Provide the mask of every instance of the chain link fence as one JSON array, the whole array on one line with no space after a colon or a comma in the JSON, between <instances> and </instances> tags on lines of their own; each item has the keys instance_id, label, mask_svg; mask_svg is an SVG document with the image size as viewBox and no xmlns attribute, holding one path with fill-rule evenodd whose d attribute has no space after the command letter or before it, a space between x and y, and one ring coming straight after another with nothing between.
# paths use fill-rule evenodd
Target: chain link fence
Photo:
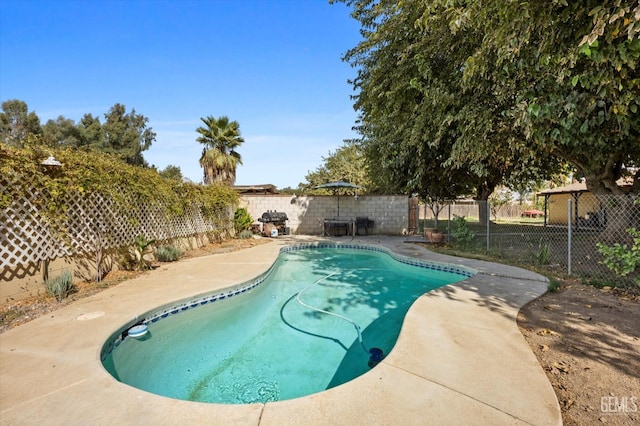
<instances>
[{"instance_id":1,"label":"chain link fence","mask_svg":"<svg viewBox=\"0 0 640 426\"><path fill-rule=\"evenodd\" d=\"M620 247L623 252L631 253L634 245L633 228L640 230L640 197L628 195L612 196L594 196L590 193L574 193L545 198L544 206L504 204L488 202L450 202L433 206L419 205L421 229L435 228L444 233L449 246L458 251L486 255L498 261L539 269L556 275L578 277L593 284L624 287L640 292L638 270L624 276L614 273L607 265L603 252L608 247Z\"/></svg>"}]
</instances>

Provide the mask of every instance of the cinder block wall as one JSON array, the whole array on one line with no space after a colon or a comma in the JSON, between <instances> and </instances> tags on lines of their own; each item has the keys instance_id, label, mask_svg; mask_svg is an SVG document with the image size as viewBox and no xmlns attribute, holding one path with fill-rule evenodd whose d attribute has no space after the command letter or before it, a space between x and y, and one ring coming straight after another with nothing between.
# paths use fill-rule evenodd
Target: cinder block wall
<instances>
[{"instance_id":1,"label":"cinder block wall","mask_svg":"<svg viewBox=\"0 0 640 426\"><path fill-rule=\"evenodd\" d=\"M263 213L269 210L282 212L286 213L289 219L287 225L290 229L292 234L305 235L320 235L322 231L321 219L338 217L338 196L299 196L295 197L291 195L241 195L241 206L246 207L256 224ZM407 230L409 202L407 196L394 195L375 196L360 196L356 199L352 196L340 196L339 203L339 217L353 219L357 216L366 216L374 220L374 227L369 233L391 235L399 235Z\"/></svg>"}]
</instances>

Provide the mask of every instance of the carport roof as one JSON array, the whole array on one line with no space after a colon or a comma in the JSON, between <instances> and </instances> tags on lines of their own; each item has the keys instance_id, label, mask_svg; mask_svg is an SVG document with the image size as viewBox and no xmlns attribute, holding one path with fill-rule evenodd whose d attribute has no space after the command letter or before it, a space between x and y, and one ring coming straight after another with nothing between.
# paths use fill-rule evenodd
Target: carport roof
<instances>
[{"instance_id":1,"label":"carport roof","mask_svg":"<svg viewBox=\"0 0 640 426\"><path fill-rule=\"evenodd\" d=\"M578 182L565 186L549 189L542 191L538 192L538 195L559 194L566 193L587 192L588 190L586 186L586 183L582 182Z\"/></svg>"}]
</instances>

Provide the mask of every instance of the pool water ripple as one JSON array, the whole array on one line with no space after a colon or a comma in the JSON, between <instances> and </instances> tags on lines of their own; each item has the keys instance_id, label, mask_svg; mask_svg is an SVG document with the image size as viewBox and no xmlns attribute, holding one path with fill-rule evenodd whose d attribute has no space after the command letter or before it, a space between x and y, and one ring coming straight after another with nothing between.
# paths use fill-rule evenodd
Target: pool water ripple
<instances>
[{"instance_id":1,"label":"pool water ripple","mask_svg":"<svg viewBox=\"0 0 640 426\"><path fill-rule=\"evenodd\" d=\"M466 278L473 273L453 266L437 264L431 269L427 263L390 255L387 251L355 248L306 246L301 248L283 250L273 267L261 277L215 294L161 308L145 316L143 322L149 325L149 336L144 339L128 338L125 328L104 345L101 355L105 368L117 379L132 386L165 396L193 401L241 404L282 400L312 394L342 384L369 371L367 348L378 347L387 355L396 342L405 314L416 298L428 291ZM296 297L304 288L303 303L333 314L329 315L306 307L296 301Z\"/></svg>"}]
</instances>

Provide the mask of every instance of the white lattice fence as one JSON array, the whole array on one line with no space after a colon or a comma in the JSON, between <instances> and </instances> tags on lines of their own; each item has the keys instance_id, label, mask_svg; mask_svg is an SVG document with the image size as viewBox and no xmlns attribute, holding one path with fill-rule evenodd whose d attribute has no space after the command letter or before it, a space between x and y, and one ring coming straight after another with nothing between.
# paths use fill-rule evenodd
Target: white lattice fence
<instances>
[{"instance_id":1,"label":"white lattice fence","mask_svg":"<svg viewBox=\"0 0 640 426\"><path fill-rule=\"evenodd\" d=\"M0 217L1 229L0 257L3 266L10 267L32 263L48 259L69 255L70 251L51 233L51 226L47 225L47 220L42 216L36 202L40 195L36 190L25 193L12 201L9 207L3 210ZM2 185L2 191L7 192L6 187Z\"/></svg>"},{"instance_id":2,"label":"white lattice fence","mask_svg":"<svg viewBox=\"0 0 640 426\"><path fill-rule=\"evenodd\" d=\"M124 203L126 207L98 194L76 194L65 199L66 209L66 219L54 224L39 210L47 203L37 202L45 200L47 196L33 189L24 192L21 196L13 199L8 207L0 212L0 261L3 268L13 268L62 257L88 254L132 244L137 235L143 235L148 239L162 241L212 232L219 232L221 227L217 223L226 223L230 218L230 212L220 212L218 218L204 217L199 205L190 205L181 216L169 215L161 204L148 204L131 199ZM0 189L4 194L9 193L7 183L0 180Z\"/></svg>"}]
</instances>

